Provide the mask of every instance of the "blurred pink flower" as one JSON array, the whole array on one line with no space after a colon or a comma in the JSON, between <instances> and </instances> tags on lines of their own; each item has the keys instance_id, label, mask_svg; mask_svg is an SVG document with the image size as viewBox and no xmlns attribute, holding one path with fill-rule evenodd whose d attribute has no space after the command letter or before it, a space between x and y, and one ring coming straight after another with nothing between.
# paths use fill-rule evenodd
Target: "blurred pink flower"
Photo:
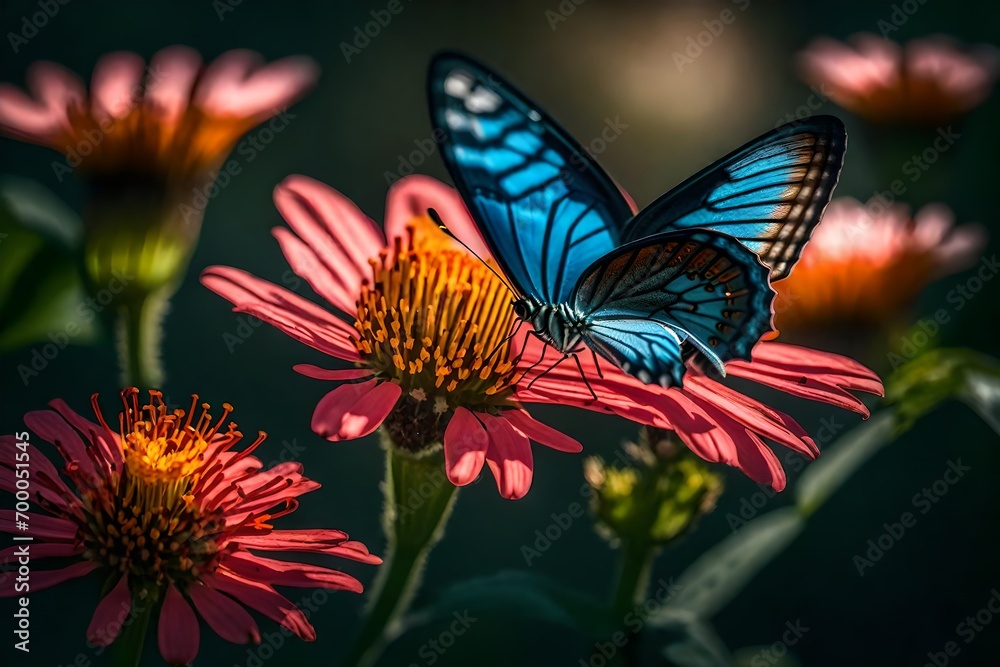
<instances>
[{"instance_id":1,"label":"blurred pink flower","mask_svg":"<svg viewBox=\"0 0 1000 667\"><path fill-rule=\"evenodd\" d=\"M798 57L802 78L845 108L874 121L908 121L936 124L952 120L983 102L990 94L998 74L997 49L985 46L966 48L943 36L914 40L903 46L871 34L855 35L849 44L826 38L815 39Z\"/></svg>"},{"instance_id":2,"label":"blurred pink flower","mask_svg":"<svg viewBox=\"0 0 1000 667\"><path fill-rule=\"evenodd\" d=\"M396 445L420 447L443 441L446 473L455 485L469 484L487 463L504 498L519 498L528 492L534 472L529 439L564 452L581 451L577 441L533 419L522 406L528 403L564 405L616 414L637 423L675 431L698 456L739 468L756 481L782 489L786 478L777 457L764 442L764 437L811 457L819 451L807 433L790 417L709 378L689 372L683 389L647 385L606 362L598 369L589 354L578 356L587 382L572 361L543 374L546 364L538 366L545 344L523 330L511 342L503 342L514 324L510 292L486 265L438 229L426 215L433 207L460 241L496 267L458 192L423 175L407 177L392 187L387 198L385 233L341 193L310 179L294 175L277 187L274 201L293 231L280 227L273 231L294 271L341 313L337 315L286 289L231 267L211 267L202 274L202 283L234 304L236 311L252 314L313 348L357 367L330 371L310 365L295 366L298 372L317 379L344 382L319 401L313 416L313 430L332 441L363 437L383 425ZM778 343L759 343L752 362L727 363L727 372L794 395L869 414L863 403L849 392L882 393L881 383L871 371L845 357Z\"/></svg>"},{"instance_id":3,"label":"blurred pink flower","mask_svg":"<svg viewBox=\"0 0 1000 667\"><path fill-rule=\"evenodd\" d=\"M0 437L0 489L14 494L23 468L30 472L30 499L48 514L26 512L33 564L31 593L98 571L108 580L109 591L98 605L87 632L88 641L103 647L114 643L128 615L144 613L151 604L160 606L157 634L160 653L169 664L187 664L195 660L199 645L199 623L194 609L217 634L233 643L261 643L260 631L245 606L273 620L306 641L315 640L315 631L301 610L275 590L274 586L305 587L362 592L361 582L348 574L321 566L261 556L254 552L300 552L336 556L375 565L382 560L338 530L275 530L271 523L298 508L297 497L321 486L301 475L302 464L290 461L262 471L262 462L250 454L266 437L262 431L251 446L234 451L242 436L233 422L222 428L233 407L225 403L217 421L208 414L208 404L196 415L197 395L189 410L167 410L159 392L150 391L150 404L139 406L137 389L123 390L124 411L114 421L120 432L112 432L102 415L95 395L92 400L99 424L84 419L61 400L52 401L50 409L25 414L25 424L39 437L55 446L66 465L60 469L28 443L28 433ZM0 510L0 532L22 534L13 510ZM15 576L0 581L0 597L15 596ZM38 569L40 562L54 557L68 564L58 569ZM19 546L0 551L0 557L13 558Z\"/></svg>"},{"instance_id":4,"label":"blurred pink flower","mask_svg":"<svg viewBox=\"0 0 1000 667\"><path fill-rule=\"evenodd\" d=\"M852 198L839 198L832 201L795 269L789 277L775 284L778 295L775 307L777 328L821 331L837 325L870 326L885 323L901 313L932 280L972 267L987 242L986 229L975 223L955 227L953 212L944 204L929 204L912 217L908 206L898 203L887 206L875 198L865 205Z\"/></svg>"},{"instance_id":5,"label":"blurred pink flower","mask_svg":"<svg viewBox=\"0 0 1000 667\"><path fill-rule=\"evenodd\" d=\"M166 48L154 55L147 67L140 55L129 52L113 52L102 57L94 68L89 95L82 80L61 65L44 61L31 64L27 74L27 93L10 84L0 82L0 130L9 136L55 149L68 155L66 171L78 166L89 175L130 176L153 173L168 187L185 187L207 172L219 165L245 131L281 112L314 84L318 71L311 59L293 56L267 65L258 54L247 50L227 51L206 67L195 50L179 45Z\"/></svg>"}]
</instances>

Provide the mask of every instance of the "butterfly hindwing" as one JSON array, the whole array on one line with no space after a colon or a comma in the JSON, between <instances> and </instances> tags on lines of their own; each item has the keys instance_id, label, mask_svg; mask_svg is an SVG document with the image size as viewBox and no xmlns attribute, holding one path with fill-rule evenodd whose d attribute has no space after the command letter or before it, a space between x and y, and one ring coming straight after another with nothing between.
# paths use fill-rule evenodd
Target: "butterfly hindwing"
<instances>
[{"instance_id":1,"label":"butterfly hindwing","mask_svg":"<svg viewBox=\"0 0 1000 667\"><path fill-rule=\"evenodd\" d=\"M749 359L751 350L763 334L770 330L774 292L769 283L768 270L753 252L732 238L717 232L697 230L660 234L622 246L589 267L574 290L571 304L590 324L581 334L587 345L645 381L678 384L683 373L682 346L692 345L718 368L731 358Z\"/></svg>"},{"instance_id":2,"label":"butterfly hindwing","mask_svg":"<svg viewBox=\"0 0 1000 667\"><path fill-rule=\"evenodd\" d=\"M816 116L784 125L754 140L695 175L657 199L628 223L624 237L627 242L667 231L689 228L711 229L734 237L760 256L761 260L771 268L771 280L776 281L787 276L819 221L837 183L846 148L846 131L841 120L831 116Z\"/></svg>"},{"instance_id":3,"label":"butterfly hindwing","mask_svg":"<svg viewBox=\"0 0 1000 667\"><path fill-rule=\"evenodd\" d=\"M501 266L521 292L551 304L565 301L583 270L621 243L621 228L632 215L631 208L613 181L566 132L509 84L470 59L456 54L441 54L432 62L427 83L433 125L445 133L441 151L447 168Z\"/></svg>"}]
</instances>

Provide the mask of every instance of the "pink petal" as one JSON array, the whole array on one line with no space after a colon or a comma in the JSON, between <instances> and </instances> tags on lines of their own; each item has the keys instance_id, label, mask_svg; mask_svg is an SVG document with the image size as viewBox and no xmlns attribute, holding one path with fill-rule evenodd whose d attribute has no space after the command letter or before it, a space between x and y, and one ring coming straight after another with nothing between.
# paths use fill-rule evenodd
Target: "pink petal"
<instances>
[{"instance_id":1,"label":"pink petal","mask_svg":"<svg viewBox=\"0 0 1000 667\"><path fill-rule=\"evenodd\" d=\"M127 575L123 575L110 593L99 602L87 631L87 640L98 646L109 646L120 634L125 619L131 611L131 594L128 586Z\"/></svg>"},{"instance_id":2,"label":"pink petal","mask_svg":"<svg viewBox=\"0 0 1000 667\"><path fill-rule=\"evenodd\" d=\"M83 544L67 543L55 543L35 542L30 544L30 556L31 560L56 557L69 557L81 554L85 550ZM0 551L0 564L6 563L11 559L18 555L18 550L23 547L20 545L16 544Z\"/></svg>"},{"instance_id":3,"label":"pink petal","mask_svg":"<svg viewBox=\"0 0 1000 667\"><path fill-rule=\"evenodd\" d=\"M29 492L36 503L39 496L69 514L70 503L76 503L76 496L63 481L55 467L47 457L36 451L31 454L28 467L29 473L35 482ZM16 439L12 436L0 436L0 468L4 473L2 478L3 488L12 494L17 491L15 474L16 464Z\"/></svg>"},{"instance_id":4,"label":"pink petal","mask_svg":"<svg viewBox=\"0 0 1000 667\"><path fill-rule=\"evenodd\" d=\"M357 314L357 303L360 293L360 283L356 284L356 279L353 272L347 282L340 274L323 263L312 249L290 230L283 227L272 228L272 234L278 241L283 254L294 272L307 281L311 288L329 303L346 315L353 317Z\"/></svg>"},{"instance_id":5,"label":"pink petal","mask_svg":"<svg viewBox=\"0 0 1000 667\"><path fill-rule=\"evenodd\" d=\"M342 385L325 395L320 401L313 414L312 425L313 431L333 442L362 437L374 431L394 407L402 392L401 387L393 382L383 382L373 379L362 383Z\"/></svg>"},{"instance_id":6,"label":"pink petal","mask_svg":"<svg viewBox=\"0 0 1000 667\"><path fill-rule=\"evenodd\" d=\"M186 665L194 661L197 655L200 641L200 630L197 617L188 603L171 583L167 587L160 613L157 631L158 644L160 652L165 661L172 665Z\"/></svg>"},{"instance_id":7,"label":"pink petal","mask_svg":"<svg viewBox=\"0 0 1000 667\"><path fill-rule=\"evenodd\" d=\"M31 97L10 84L0 83L0 126L8 133L20 139L48 145L69 129L68 110L81 108L86 95L83 83L77 76L62 66L47 62L37 62L28 67L27 79ZM52 145L58 150L64 150L62 145Z\"/></svg>"},{"instance_id":8,"label":"pink petal","mask_svg":"<svg viewBox=\"0 0 1000 667\"><path fill-rule=\"evenodd\" d=\"M686 380L684 392L711 405L750 430L775 441L811 458L815 458L819 451L814 442L792 418L769 408L758 402L706 377L691 377Z\"/></svg>"},{"instance_id":9,"label":"pink petal","mask_svg":"<svg viewBox=\"0 0 1000 667\"><path fill-rule=\"evenodd\" d=\"M726 460L729 464L741 470L755 482L770 486L777 491L783 490L786 483L785 474L776 456L756 435L748 431L744 426L707 402L696 398L692 399L717 426L717 431L724 432L732 443L734 460Z\"/></svg>"},{"instance_id":10,"label":"pink petal","mask_svg":"<svg viewBox=\"0 0 1000 667\"><path fill-rule=\"evenodd\" d=\"M268 585L241 577L222 566L215 574L204 576L203 580L206 584L235 598L243 604L257 611L279 623L305 641L314 641L316 636L314 628L308 621L302 611Z\"/></svg>"},{"instance_id":11,"label":"pink petal","mask_svg":"<svg viewBox=\"0 0 1000 667\"><path fill-rule=\"evenodd\" d=\"M457 190L450 187L431 177L420 175L411 175L400 179L391 186L387 196L385 224L386 235L390 240L396 238L407 239L406 225L416 218L427 216L428 209L434 209L450 232L483 260L491 259L491 255L483 237Z\"/></svg>"},{"instance_id":12,"label":"pink petal","mask_svg":"<svg viewBox=\"0 0 1000 667\"><path fill-rule=\"evenodd\" d=\"M363 587L357 579L343 572L315 565L273 559L255 555L245 551L236 551L225 560L225 567L243 577L250 580L265 582L273 586L310 587L317 587L340 590L346 590L358 593L363 592Z\"/></svg>"},{"instance_id":13,"label":"pink petal","mask_svg":"<svg viewBox=\"0 0 1000 667\"><path fill-rule=\"evenodd\" d=\"M528 438L519 432L505 418L479 413L478 418L483 422L490 439L490 443L486 456L487 462L497 482L500 493L506 499L519 499L527 493L531 485L533 469L533 460Z\"/></svg>"},{"instance_id":14,"label":"pink petal","mask_svg":"<svg viewBox=\"0 0 1000 667\"><path fill-rule=\"evenodd\" d=\"M311 302L283 288L231 267L216 266L207 268L202 274L201 280L204 285L234 304L234 311L249 313L275 326L291 337L324 353L346 361L358 361L360 357L352 341L355 332L353 327Z\"/></svg>"},{"instance_id":15,"label":"pink petal","mask_svg":"<svg viewBox=\"0 0 1000 667\"><path fill-rule=\"evenodd\" d=\"M55 410L73 427L84 435L90 443L93 443L101 454L104 461L118 465L122 463L121 449L118 440L118 434L107 431L103 426L85 419L73 410L62 399L54 399L48 404Z\"/></svg>"},{"instance_id":16,"label":"pink petal","mask_svg":"<svg viewBox=\"0 0 1000 667\"><path fill-rule=\"evenodd\" d=\"M156 53L151 60L145 100L146 106L163 117L167 124L177 123L181 116L187 111L194 84L201 69L201 58L197 51L185 46L175 45L163 49Z\"/></svg>"},{"instance_id":17,"label":"pink petal","mask_svg":"<svg viewBox=\"0 0 1000 667\"><path fill-rule=\"evenodd\" d=\"M209 586L194 584L188 587L187 592L198 612L218 635L224 639L235 644L260 643L261 637L257 624L243 606Z\"/></svg>"},{"instance_id":18,"label":"pink petal","mask_svg":"<svg viewBox=\"0 0 1000 667\"><path fill-rule=\"evenodd\" d=\"M541 444L563 452L578 453L582 451L583 447L579 442L565 434L533 418L524 410L506 410L501 415L520 432L527 437Z\"/></svg>"},{"instance_id":19,"label":"pink petal","mask_svg":"<svg viewBox=\"0 0 1000 667\"><path fill-rule=\"evenodd\" d=\"M288 57L261 67L262 60L258 53L241 49L224 53L209 65L198 84L195 99L205 111L214 115L261 119L275 115L301 97L315 82L318 76L318 69L314 61L306 57Z\"/></svg>"},{"instance_id":20,"label":"pink petal","mask_svg":"<svg viewBox=\"0 0 1000 667\"><path fill-rule=\"evenodd\" d=\"M377 565L381 564L384 561L378 556L370 553L366 546L360 542L348 540L335 547L334 546L323 552L330 555L334 555L363 563Z\"/></svg>"},{"instance_id":21,"label":"pink petal","mask_svg":"<svg viewBox=\"0 0 1000 667\"><path fill-rule=\"evenodd\" d=\"M55 586L69 580L85 576L96 568L96 564L90 561L81 561L64 568L56 570L32 571L31 576L31 592L37 592ZM0 597L11 597L24 594L15 590L14 586L16 578L15 576L0 577Z\"/></svg>"},{"instance_id":22,"label":"pink petal","mask_svg":"<svg viewBox=\"0 0 1000 667\"><path fill-rule=\"evenodd\" d=\"M384 234L351 200L327 185L305 176L294 175L287 178L274 189L274 202L283 218L313 252L318 263L326 267L329 273L329 280L339 282L342 292L346 295L338 305L336 294L331 296L331 302L347 312L352 312L363 281L372 279L372 270L368 260L377 258L386 245Z\"/></svg>"},{"instance_id":23,"label":"pink petal","mask_svg":"<svg viewBox=\"0 0 1000 667\"><path fill-rule=\"evenodd\" d=\"M446 472L450 481L457 486L464 486L474 481L478 476L485 461L486 451L489 444L489 438L482 424L470 410L459 406L454 412L445 430L443 446L444 450Z\"/></svg>"},{"instance_id":24,"label":"pink petal","mask_svg":"<svg viewBox=\"0 0 1000 667\"><path fill-rule=\"evenodd\" d=\"M370 553L363 543L348 540L345 532L333 530L275 530L266 535L252 535L235 539L243 548L270 551L295 551L319 553L338 556L370 564L380 564L382 559Z\"/></svg>"},{"instance_id":25,"label":"pink petal","mask_svg":"<svg viewBox=\"0 0 1000 667\"><path fill-rule=\"evenodd\" d=\"M47 516L30 512L22 513L27 515L28 531L23 531L16 527L15 510L0 510L0 532L22 535L29 535L38 540L43 540L53 542L75 542L78 528L75 522L61 518Z\"/></svg>"},{"instance_id":26,"label":"pink petal","mask_svg":"<svg viewBox=\"0 0 1000 667\"><path fill-rule=\"evenodd\" d=\"M336 370L331 370L325 369L309 364L298 364L293 367L293 370L307 377L320 380L343 381L354 380L373 376L374 372L371 368L359 368Z\"/></svg>"},{"instance_id":27,"label":"pink petal","mask_svg":"<svg viewBox=\"0 0 1000 667\"><path fill-rule=\"evenodd\" d=\"M104 55L95 66L91 86L92 115L99 122L109 118L117 120L123 118L139 105L143 98L143 74L145 63L141 57L132 52L115 52Z\"/></svg>"},{"instance_id":28,"label":"pink petal","mask_svg":"<svg viewBox=\"0 0 1000 667\"><path fill-rule=\"evenodd\" d=\"M90 479L96 479L98 474L92 459L78 433L58 414L49 410L40 410L27 413L24 418L25 424L45 440L52 443L62 455L70 469L78 469Z\"/></svg>"}]
</instances>

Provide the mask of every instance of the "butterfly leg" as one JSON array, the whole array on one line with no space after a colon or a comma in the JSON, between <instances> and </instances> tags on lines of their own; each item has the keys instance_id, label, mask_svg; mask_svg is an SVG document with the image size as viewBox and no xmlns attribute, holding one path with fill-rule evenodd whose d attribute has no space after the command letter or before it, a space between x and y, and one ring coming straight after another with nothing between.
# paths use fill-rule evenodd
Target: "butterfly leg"
<instances>
[{"instance_id":1,"label":"butterfly leg","mask_svg":"<svg viewBox=\"0 0 1000 667\"><path fill-rule=\"evenodd\" d=\"M525 322L524 320L519 320L512 333L499 342L496 346L483 360L484 363L488 362L503 346L505 344L515 337ZM521 351L515 359L519 360L521 355L523 354L527 344L527 336L522 346Z\"/></svg>"},{"instance_id":2,"label":"butterfly leg","mask_svg":"<svg viewBox=\"0 0 1000 667\"><path fill-rule=\"evenodd\" d=\"M578 351L573 351L568 356L572 356L576 364L580 374L587 388L591 394L593 401L596 402L598 398L585 373L580 360ZM598 374L601 379L603 378L598 365ZM595 366L597 361L595 352Z\"/></svg>"},{"instance_id":3,"label":"butterfly leg","mask_svg":"<svg viewBox=\"0 0 1000 667\"><path fill-rule=\"evenodd\" d=\"M523 381L531 371L532 371L544 361L547 352L550 346L546 345L542 348L542 353L539 359L530 365L522 374L518 382ZM525 343L518 358L523 354L526 347L527 337L525 337ZM533 330L531 334L536 334Z\"/></svg>"},{"instance_id":4,"label":"butterfly leg","mask_svg":"<svg viewBox=\"0 0 1000 667\"><path fill-rule=\"evenodd\" d=\"M529 390L536 381L556 368L561 363L567 359L571 354L566 353L549 367L532 379L526 387ZM541 362L541 359L530 367L533 368ZM544 350L543 352L542 358L544 358ZM548 346L544 349L547 350Z\"/></svg>"},{"instance_id":5,"label":"butterfly leg","mask_svg":"<svg viewBox=\"0 0 1000 667\"><path fill-rule=\"evenodd\" d=\"M601 371L598 356L595 351L591 348L590 350L593 357L594 363L599 379L604 379L603 372ZM581 372L582 375L582 369Z\"/></svg>"}]
</instances>

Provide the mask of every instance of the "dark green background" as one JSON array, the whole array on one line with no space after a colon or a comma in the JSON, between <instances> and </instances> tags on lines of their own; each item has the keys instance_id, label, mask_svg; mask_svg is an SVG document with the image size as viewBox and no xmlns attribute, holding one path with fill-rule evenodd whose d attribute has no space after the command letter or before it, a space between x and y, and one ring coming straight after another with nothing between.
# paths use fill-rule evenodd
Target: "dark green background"
<instances>
[{"instance_id":1,"label":"dark green background","mask_svg":"<svg viewBox=\"0 0 1000 667\"><path fill-rule=\"evenodd\" d=\"M249 47L272 59L301 52L316 58L323 71L317 90L292 109L295 119L209 206L200 245L165 325L166 394L178 403L193 391L215 404L230 400L243 431L266 430L271 438L258 455L278 458L283 440L303 445L305 472L323 483L282 526L342 528L380 554L384 547L379 526L383 457L374 437L358 442L328 444L308 429L312 409L330 386L292 373L294 363L326 364L326 358L264 325L230 354L222 338L238 326L227 304L198 284L196 274L210 264L228 264L277 281L288 268L268 230L282 221L271 203L271 188L289 173L307 174L338 188L378 221L383 215L386 173L430 134L424 98L424 67L434 50L455 46L483 58L529 92L585 144L616 116L629 126L599 158L641 205L720 155L772 126L806 100L810 91L796 79L790 57L814 36L870 31L893 10L884 2L749 4L701 56L679 74L670 55L732 3L585 2L553 31L544 13L560 3L403 1L404 10L348 64L339 45L387 3L244 2L220 20L211 2L88 2L73 0L16 54L0 43L0 80L22 84L25 69L34 59L53 59L88 77L96 60L105 52L129 48L147 57L169 43L189 43L209 59L232 47ZM766 645L778 640L788 620L811 628L792 650L804 665L919 665L955 637L956 624L982 607L1000 582L998 567L997 438L968 408L956 404L943 407L863 469L810 523L805 533L714 620L728 646ZM580 496L582 458L536 447L534 488L521 502L502 501L488 476L462 492L445 539L432 556L418 605L459 579L526 567L520 549ZM956 128L962 139L904 197L914 205L944 199L963 221L980 220L1000 236L995 203L1000 104L994 97ZM2 356L2 430L20 430L22 414L59 396L86 415L90 393L100 391L109 412L115 404L119 378L111 345L67 348L24 388L15 367L30 360L30 347ZM98 583L87 579L32 595L33 647L30 664L12 652L9 613L0 614L3 664L69 665L84 648L84 634L98 597ZM592 649L566 633L522 626L474 627L439 664L578 664ZM915 131L896 141L828 102L820 112L841 114L851 131L850 149L838 194L866 198L899 176L910 146L923 149L933 140L934 129ZM582 518L529 568L597 596L608 592L617 557ZM311 645L293 639L268 664L336 664L359 628L362 597L338 592L313 618L320 639ZM898 40L941 31L971 41L997 41L1000 9L994 2L949 3L931 0L893 35ZM859 578L851 559L911 506L911 497L959 458L973 469L872 569ZM759 489L738 473L726 471L727 493L693 534L658 560L654 578L678 575L696 556L729 533L726 516ZM532 412L584 442L588 452L611 453L635 428L621 420L560 408L538 408ZM941 341L997 354L996 283L990 283L943 331ZM77 179L55 180L48 150L0 139L0 171L36 178L80 211L84 189ZM814 431L828 417L845 426L861 421L854 414L753 389ZM999 618L952 660L955 665L992 665L1000 651ZM199 664L246 664L246 649L228 644L203 627ZM925 292L913 319L945 306L948 291L972 274L947 277ZM38 11L36 2L5 0L0 7L0 33L20 29L22 16ZM428 664L415 651L394 650L383 664ZM369 584L375 568L345 562L345 568ZM417 170L443 178L444 170L436 154ZM859 347L848 335L823 344L841 349ZM886 372L885 349L864 360ZM779 495L765 509L790 502ZM262 618L264 633L277 628Z\"/></svg>"}]
</instances>

